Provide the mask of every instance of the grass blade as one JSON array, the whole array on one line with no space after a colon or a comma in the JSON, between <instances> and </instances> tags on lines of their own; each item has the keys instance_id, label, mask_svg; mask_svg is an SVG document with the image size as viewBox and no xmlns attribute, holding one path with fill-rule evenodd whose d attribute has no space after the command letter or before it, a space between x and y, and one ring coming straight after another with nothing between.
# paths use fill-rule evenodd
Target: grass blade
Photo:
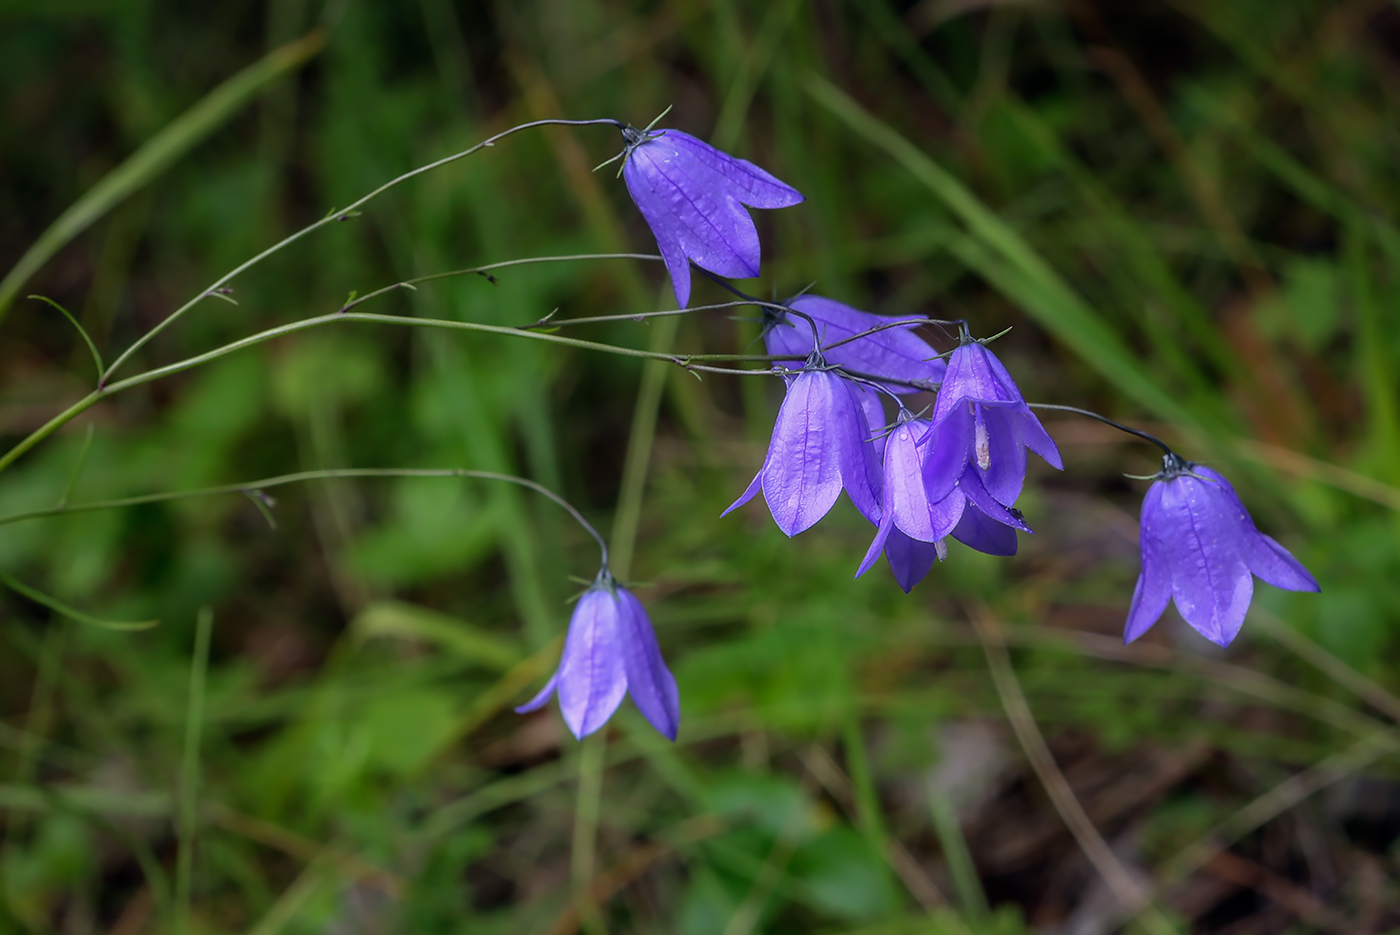
<instances>
[{"instance_id":1,"label":"grass blade","mask_svg":"<svg viewBox=\"0 0 1400 935\"><path fill-rule=\"evenodd\" d=\"M199 751L204 717L205 689L213 614L207 605L198 613L195 645L191 663L187 717L178 802L177 827L178 850L175 883L176 897L175 930L182 934L189 930L193 863L197 816L197 789L199 778Z\"/></svg>"},{"instance_id":2,"label":"grass blade","mask_svg":"<svg viewBox=\"0 0 1400 935\"><path fill-rule=\"evenodd\" d=\"M962 219L972 237L966 246L986 257L978 266L979 272L1127 395L1143 407L1172 422L1197 423L1188 410L1147 376L1148 368L1022 237L983 203L970 190L897 131L879 120L838 88L813 73L805 83L809 94L857 133L889 154Z\"/></svg>"}]
</instances>

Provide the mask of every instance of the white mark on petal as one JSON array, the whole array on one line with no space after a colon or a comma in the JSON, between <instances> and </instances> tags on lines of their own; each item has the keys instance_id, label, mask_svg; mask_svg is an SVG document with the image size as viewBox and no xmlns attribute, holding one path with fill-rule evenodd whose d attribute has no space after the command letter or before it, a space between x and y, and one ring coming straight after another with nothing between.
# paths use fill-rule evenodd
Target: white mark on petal
<instances>
[{"instance_id":1,"label":"white mark on petal","mask_svg":"<svg viewBox=\"0 0 1400 935\"><path fill-rule=\"evenodd\" d=\"M987 471L990 467L991 460L990 455L990 445L988 432L980 410L975 421L975 454L977 466L983 471Z\"/></svg>"}]
</instances>

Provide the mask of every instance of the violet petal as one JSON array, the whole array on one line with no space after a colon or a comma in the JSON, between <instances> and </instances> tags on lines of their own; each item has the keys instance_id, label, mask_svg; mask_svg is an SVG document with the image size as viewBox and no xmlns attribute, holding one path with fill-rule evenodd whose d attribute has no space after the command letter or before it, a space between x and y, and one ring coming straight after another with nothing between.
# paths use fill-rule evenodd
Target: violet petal
<instances>
[{"instance_id":1,"label":"violet petal","mask_svg":"<svg viewBox=\"0 0 1400 935\"><path fill-rule=\"evenodd\" d=\"M618 706L627 690L627 678L623 667L619 628L619 606L607 589L594 588L583 595L577 603L571 618L563 654L557 675L557 691L562 714L571 731L580 739L602 727Z\"/></svg>"},{"instance_id":2,"label":"violet petal","mask_svg":"<svg viewBox=\"0 0 1400 935\"><path fill-rule=\"evenodd\" d=\"M940 558L940 547L938 543L929 543L909 538L896 529L892 531L885 543L885 554L892 572L898 584L905 593L909 593L928 573L936 560Z\"/></svg>"},{"instance_id":3,"label":"violet petal","mask_svg":"<svg viewBox=\"0 0 1400 935\"><path fill-rule=\"evenodd\" d=\"M1241 555L1244 542L1229 499L1217 486L1184 474L1172 479L1157 482L1161 485L1161 539L1170 544L1168 555L1171 566L1173 596L1180 615L1196 630L1220 646L1228 645L1242 624L1253 594L1252 576Z\"/></svg>"},{"instance_id":4,"label":"violet petal","mask_svg":"<svg viewBox=\"0 0 1400 935\"><path fill-rule=\"evenodd\" d=\"M655 635L643 605L630 591L617 586L616 593L620 611L619 624L627 689L639 710L661 734L674 741L677 735L680 717L678 689L674 678L663 660Z\"/></svg>"},{"instance_id":5,"label":"violet petal","mask_svg":"<svg viewBox=\"0 0 1400 935\"><path fill-rule=\"evenodd\" d=\"M1153 484L1144 500L1141 512L1140 540L1141 568L1132 599L1124 635L1125 645L1138 638L1160 618L1172 596L1170 561L1167 552L1170 546L1160 538L1162 519L1160 515L1162 484Z\"/></svg>"},{"instance_id":6,"label":"violet petal","mask_svg":"<svg viewBox=\"0 0 1400 935\"><path fill-rule=\"evenodd\" d=\"M951 534L954 538L973 549L988 554L998 556L1011 556L1016 554L1018 544L1015 531L1008 526L993 520L974 506L964 510L959 522Z\"/></svg>"},{"instance_id":7,"label":"violet petal","mask_svg":"<svg viewBox=\"0 0 1400 935\"><path fill-rule=\"evenodd\" d=\"M632 147L622 169L627 187L655 236L670 273L678 303L683 308L689 300L689 261L723 277L749 277L759 275L761 251L755 225L743 206L783 207L803 201L801 194L749 162L728 155L681 131L664 129Z\"/></svg>"}]
</instances>

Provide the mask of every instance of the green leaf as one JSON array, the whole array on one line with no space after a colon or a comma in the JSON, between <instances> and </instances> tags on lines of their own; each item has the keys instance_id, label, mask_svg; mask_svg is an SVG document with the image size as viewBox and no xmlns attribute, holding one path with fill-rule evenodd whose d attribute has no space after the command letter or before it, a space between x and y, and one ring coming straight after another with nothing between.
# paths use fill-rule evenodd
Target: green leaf
<instances>
[{"instance_id":1,"label":"green leaf","mask_svg":"<svg viewBox=\"0 0 1400 935\"><path fill-rule=\"evenodd\" d=\"M152 620L129 622L104 620L79 611L20 582L6 574L0 572L0 583L29 599L75 621L105 629L120 631L136 631L150 629L160 624L159 620Z\"/></svg>"}]
</instances>

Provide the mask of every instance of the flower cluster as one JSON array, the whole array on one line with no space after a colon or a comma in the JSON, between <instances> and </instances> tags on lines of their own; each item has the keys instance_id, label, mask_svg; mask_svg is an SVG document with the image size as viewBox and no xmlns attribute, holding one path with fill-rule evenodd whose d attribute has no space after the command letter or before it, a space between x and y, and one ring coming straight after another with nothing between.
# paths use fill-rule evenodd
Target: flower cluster
<instances>
[{"instance_id":1,"label":"flower cluster","mask_svg":"<svg viewBox=\"0 0 1400 935\"><path fill-rule=\"evenodd\" d=\"M984 554L1007 556L1017 553L1017 532L1032 533L1016 503L1024 487L1029 451L1062 470L1060 453L1000 360L959 321L960 341L943 355L915 331L928 320L878 316L819 295L803 294L782 303L763 303L765 347L786 387L764 462L727 514L761 493L777 526L788 536L797 536L825 516L843 492L877 531L855 575L861 576L884 554L898 585L907 593L947 556L948 536ZM1095 418L1159 444L1167 454L1141 509L1141 571L1128 614L1124 641L1133 641L1155 622L1172 599L1185 622L1222 647L1236 637L1250 603L1254 576L1284 589L1317 591L1315 578L1275 540L1259 532L1228 481L1208 467L1184 461L1157 438L1072 406L1053 406ZM804 200L799 192L747 161L730 156L681 131L624 128L623 172L629 192L653 231L682 309L690 297L690 263L722 278L758 276L761 250L753 222L743 207L782 208ZM535 710L557 693L567 725L579 738L600 728L629 692L648 721L673 740L680 720L677 690L640 602L610 576L605 567L575 608L558 671L523 711ZM910 411L904 398L921 390L938 394L927 418Z\"/></svg>"},{"instance_id":2,"label":"flower cluster","mask_svg":"<svg viewBox=\"0 0 1400 935\"><path fill-rule=\"evenodd\" d=\"M776 524L789 536L807 529L828 512L842 489L878 532L856 574L862 575L884 553L901 588L910 591L947 552L943 540L950 536L977 550L999 556L1017 552L1016 531L1032 532L1014 506L1025 481L1028 448L1059 469L1060 454L1001 363L983 344L966 336L945 365L932 347L904 327L875 330L900 321L872 315L814 295L789 303L789 308L804 315L817 346L788 385L764 465L732 509L749 501L761 487ZM901 393L941 385L931 419L917 419L899 398ZM767 330L767 346L773 356L792 353L797 343L782 320ZM898 409L893 426L887 428L880 397L893 399ZM831 334L846 343L828 352L821 348Z\"/></svg>"}]
</instances>

